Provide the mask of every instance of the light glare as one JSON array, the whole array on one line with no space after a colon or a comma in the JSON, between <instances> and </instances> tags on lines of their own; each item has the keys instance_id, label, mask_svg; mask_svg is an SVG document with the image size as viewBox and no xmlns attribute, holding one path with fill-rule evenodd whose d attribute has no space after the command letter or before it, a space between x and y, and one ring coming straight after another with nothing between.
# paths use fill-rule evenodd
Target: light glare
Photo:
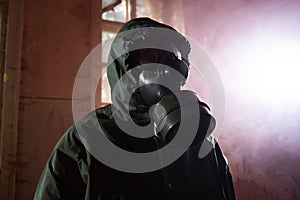
<instances>
[{"instance_id":1,"label":"light glare","mask_svg":"<svg viewBox=\"0 0 300 200\"><path fill-rule=\"evenodd\" d=\"M242 55L239 60L241 61L242 65L239 72L239 83L241 83L239 87L240 91L245 95L260 101L264 104L271 106L298 104L300 101L300 68L300 50L300 46L296 44L295 40L290 40L271 37L265 38L259 37L261 38L253 38L253 41L249 41L249 45L243 47Z\"/></svg>"}]
</instances>

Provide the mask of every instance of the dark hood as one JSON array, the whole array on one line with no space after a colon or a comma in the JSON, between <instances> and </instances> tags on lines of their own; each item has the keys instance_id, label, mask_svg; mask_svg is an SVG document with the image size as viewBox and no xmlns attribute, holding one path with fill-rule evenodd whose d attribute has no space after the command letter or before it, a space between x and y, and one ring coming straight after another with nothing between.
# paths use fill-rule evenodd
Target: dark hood
<instances>
[{"instance_id":1,"label":"dark hood","mask_svg":"<svg viewBox=\"0 0 300 200\"><path fill-rule=\"evenodd\" d=\"M134 52L134 50L145 48L150 48L161 49L172 52L176 48L181 54L183 60L188 64L188 56L190 52L190 45L186 38L170 26L160 23L149 18L137 18L131 20L123 25L116 36L112 44L108 58L108 65L107 74L112 93L117 83L121 78L125 74L132 68L136 66L133 60L129 60L130 55ZM115 112L120 118L126 120L127 116L123 111L129 109L125 107L126 103L124 99L125 94L132 93L128 87L124 86L119 94L112 96L112 104L118 107ZM140 109L135 105L129 104L132 113L140 113L136 115L144 115L139 112L134 112ZM135 84L135 80L127 80L126 84Z\"/></svg>"}]
</instances>

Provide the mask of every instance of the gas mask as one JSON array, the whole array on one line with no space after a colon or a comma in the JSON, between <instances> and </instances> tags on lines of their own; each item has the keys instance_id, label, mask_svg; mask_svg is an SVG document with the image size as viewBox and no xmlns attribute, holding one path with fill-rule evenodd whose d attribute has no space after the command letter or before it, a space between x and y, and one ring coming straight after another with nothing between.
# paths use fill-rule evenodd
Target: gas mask
<instances>
[{"instance_id":1,"label":"gas mask","mask_svg":"<svg viewBox=\"0 0 300 200\"><path fill-rule=\"evenodd\" d=\"M172 52L156 49L142 49L134 52L134 56L136 56L137 68L139 72L136 76L137 80L141 86L135 92L133 96L138 104L148 108L153 107L150 112L150 117L153 121L155 129L155 134L161 138L164 144L168 143L175 135L181 119L180 106L175 94L172 91L180 92L181 86L184 85L189 72L188 62L183 60L180 52L176 49Z\"/></svg>"},{"instance_id":2,"label":"gas mask","mask_svg":"<svg viewBox=\"0 0 300 200\"><path fill-rule=\"evenodd\" d=\"M161 86L165 84L164 83L173 88L170 89L180 90L180 88L185 82L189 72L188 62L183 59L179 50L175 49L173 53L168 51L157 49L142 49L134 52L132 57L135 57L135 61L130 63L135 63L133 66L141 71L136 75L137 80L141 86L137 91L142 101L138 101L145 106L151 106L155 104L165 95L170 93L170 90L168 88ZM175 76L174 71L182 75L181 77ZM153 82L159 82L163 84L161 85L157 84L153 84Z\"/></svg>"}]
</instances>

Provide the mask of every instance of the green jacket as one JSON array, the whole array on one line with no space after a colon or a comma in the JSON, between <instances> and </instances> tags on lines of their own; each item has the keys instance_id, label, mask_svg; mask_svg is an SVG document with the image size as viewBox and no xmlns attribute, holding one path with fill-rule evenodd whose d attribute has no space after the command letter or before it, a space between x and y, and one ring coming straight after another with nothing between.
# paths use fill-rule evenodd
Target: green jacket
<instances>
[{"instance_id":1,"label":"green jacket","mask_svg":"<svg viewBox=\"0 0 300 200\"><path fill-rule=\"evenodd\" d=\"M235 199L234 190L230 173L226 161L217 143L207 156L201 159L198 155L200 147L199 143L192 146L180 158L170 165L160 170L146 173L128 173L115 170L101 163L90 154L82 143L74 125L69 128L56 145L49 159L41 177L34 198L36 200L45 200L68 199L73 200L80 199L114 200L118 199L129 200L146 199L164 200L201 199L210 200L208 199L220 200L224 199L228 200ZM96 111L98 119L103 126L109 128L110 132L118 133L113 135L111 140L117 140L120 133L113 120L109 118L110 114L110 105ZM157 144L153 139L153 143L149 140L146 142L141 140L140 142L134 141L134 147L145 147ZM81 120L87 122L93 118L93 113ZM130 144L129 139L122 138L124 146ZM202 122L201 129L207 129L207 123Z\"/></svg>"}]
</instances>

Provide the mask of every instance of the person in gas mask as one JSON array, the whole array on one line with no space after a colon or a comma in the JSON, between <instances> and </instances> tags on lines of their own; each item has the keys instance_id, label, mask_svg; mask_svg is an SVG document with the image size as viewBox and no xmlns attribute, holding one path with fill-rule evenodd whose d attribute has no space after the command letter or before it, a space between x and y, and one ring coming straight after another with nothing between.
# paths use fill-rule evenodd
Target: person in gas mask
<instances>
[{"instance_id":1,"label":"person in gas mask","mask_svg":"<svg viewBox=\"0 0 300 200\"><path fill-rule=\"evenodd\" d=\"M91 114L79 121L80 126L71 126L55 147L48 161L37 187L34 199L75 199L132 200L139 199L148 200L210 199L227 200L235 199L233 184L227 163L217 143L214 141L210 152L203 158L199 158L199 152L203 143L214 129L215 120L206 104L200 101L193 92L180 90L187 78L189 70L189 63L188 56L190 52L189 42L179 33L171 27L148 18L136 18L124 24L112 44L109 57L109 63L107 72L112 94L112 103L95 111L97 120L105 136L115 145L129 152L138 153L154 152L169 145L170 155L180 149L180 143L173 143L180 131L187 135L192 131L188 127L182 131L181 126L190 127L198 125L193 139L182 153L172 162L165 164L155 170L145 170L137 169L137 173L119 170L99 161L87 144L80 136L79 132L89 135L91 130ZM134 136L129 134L132 125L143 127L150 127L145 131ZM193 115L196 105L198 117ZM147 137L138 137L146 133Z\"/></svg>"}]
</instances>

